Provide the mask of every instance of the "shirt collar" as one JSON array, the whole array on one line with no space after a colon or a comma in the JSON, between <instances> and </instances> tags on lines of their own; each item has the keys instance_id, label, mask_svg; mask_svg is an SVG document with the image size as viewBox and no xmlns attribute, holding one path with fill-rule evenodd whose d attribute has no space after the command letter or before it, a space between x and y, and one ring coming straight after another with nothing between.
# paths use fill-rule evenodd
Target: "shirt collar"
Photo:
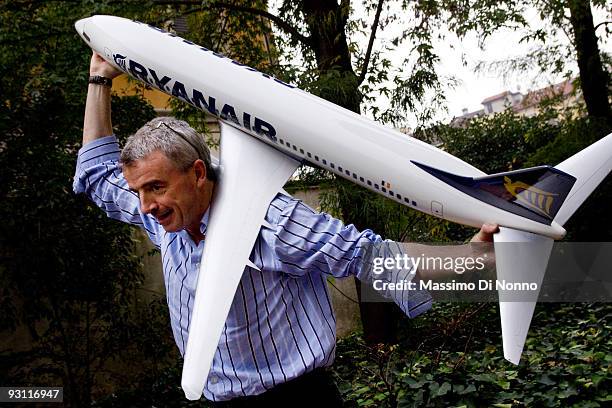
<instances>
[{"instance_id":1,"label":"shirt collar","mask_svg":"<svg viewBox=\"0 0 612 408\"><path fill-rule=\"evenodd\" d=\"M200 225L200 231L203 235L204 234L206 233L209 219L210 205L202 217L202 219Z\"/></svg>"},{"instance_id":2,"label":"shirt collar","mask_svg":"<svg viewBox=\"0 0 612 408\"><path fill-rule=\"evenodd\" d=\"M200 224L200 231L205 237L206 233L209 219L210 205L209 207L206 211L202 217ZM184 228L177 232L182 238L193 245L194 245L193 241L188 232L188 231ZM200 244L204 242L206 239L204 236L204 238L200 243Z\"/></svg>"}]
</instances>

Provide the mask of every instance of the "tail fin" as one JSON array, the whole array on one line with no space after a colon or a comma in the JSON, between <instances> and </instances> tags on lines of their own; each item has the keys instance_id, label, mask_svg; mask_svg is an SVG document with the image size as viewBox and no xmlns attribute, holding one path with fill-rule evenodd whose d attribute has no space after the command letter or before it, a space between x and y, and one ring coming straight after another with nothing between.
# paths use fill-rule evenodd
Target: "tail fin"
<instances>
[{"instance_id":1,"label":"tail fin","mask_svg":"<svg viewBox=\"0 0 612 408\"><path fill-rule=\"evenodd\" d=\"M476 178L459 176L413 161L414 164L455 188L477 199L507 211L544 224L550 225L557 214L576 180L573 176L559 169L548 166L541 166L494 174Z\"/></svg>"},{"instance_id":2,"label":"tail fin","mask_svg":"<svg viewBox=\"0 0 612 408\"><path fill-rule=\"evenodd\" d=\"M566 199L554 218L554 221L563 226L567 221L595 189L612 170L612 134L609 134L556 166L555 169L572 175L576 180Z\"/></svg>"}]
</instances>

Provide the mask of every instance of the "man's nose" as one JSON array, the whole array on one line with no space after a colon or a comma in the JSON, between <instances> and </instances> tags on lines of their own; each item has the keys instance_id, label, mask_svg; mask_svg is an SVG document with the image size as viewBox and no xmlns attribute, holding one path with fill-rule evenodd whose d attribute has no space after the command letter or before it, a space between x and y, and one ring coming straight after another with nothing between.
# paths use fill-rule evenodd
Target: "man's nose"
<instances>
[{"instance_id":1,"label":"man's nose","mask_svg":"<svg viewBox=\"0 0 612 408\"><path fill-rule=\"evenodd\" d=\"M156 210L158 206L154 199L151 199L149 195L145 193L140 195L140 201L141 211L146 214L149 214Z\"/></svg>"}]
</instances>

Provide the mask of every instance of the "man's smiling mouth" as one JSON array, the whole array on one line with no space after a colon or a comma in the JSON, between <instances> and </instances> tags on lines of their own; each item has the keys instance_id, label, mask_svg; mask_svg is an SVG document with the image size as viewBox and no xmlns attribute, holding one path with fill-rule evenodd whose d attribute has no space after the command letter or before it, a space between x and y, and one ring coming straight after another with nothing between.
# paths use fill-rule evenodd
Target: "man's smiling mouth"
<instances>
[{"instance_id":1,"label":"man's smiling mouth","mask_svg":"<svg viewBox=\"0 0 612 408\"><path fill-rule=\"evenodd\" d=\"M172 212L172 211L173 210L169 209L158 213L156 216L158 222L162 223L168 219Z\"/></svg>"}]
</instances>

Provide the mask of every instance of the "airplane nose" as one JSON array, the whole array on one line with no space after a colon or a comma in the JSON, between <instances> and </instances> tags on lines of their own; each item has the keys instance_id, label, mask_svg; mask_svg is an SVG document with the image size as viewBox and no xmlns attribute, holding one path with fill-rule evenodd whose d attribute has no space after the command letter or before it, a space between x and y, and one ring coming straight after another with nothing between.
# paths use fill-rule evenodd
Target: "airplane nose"
<instances>
[{"instance_id":1,"label":"airplane nose","mask_svg":"<svg viewBox=\"0 0 612 408\"><path fill-rule=\"evenodd\" d=\"M77 21L76 21L74 25L77 32L82 37L85 29L86 23L89 19L90 18L84 18Z\"/></svg>"}]
</instances>

